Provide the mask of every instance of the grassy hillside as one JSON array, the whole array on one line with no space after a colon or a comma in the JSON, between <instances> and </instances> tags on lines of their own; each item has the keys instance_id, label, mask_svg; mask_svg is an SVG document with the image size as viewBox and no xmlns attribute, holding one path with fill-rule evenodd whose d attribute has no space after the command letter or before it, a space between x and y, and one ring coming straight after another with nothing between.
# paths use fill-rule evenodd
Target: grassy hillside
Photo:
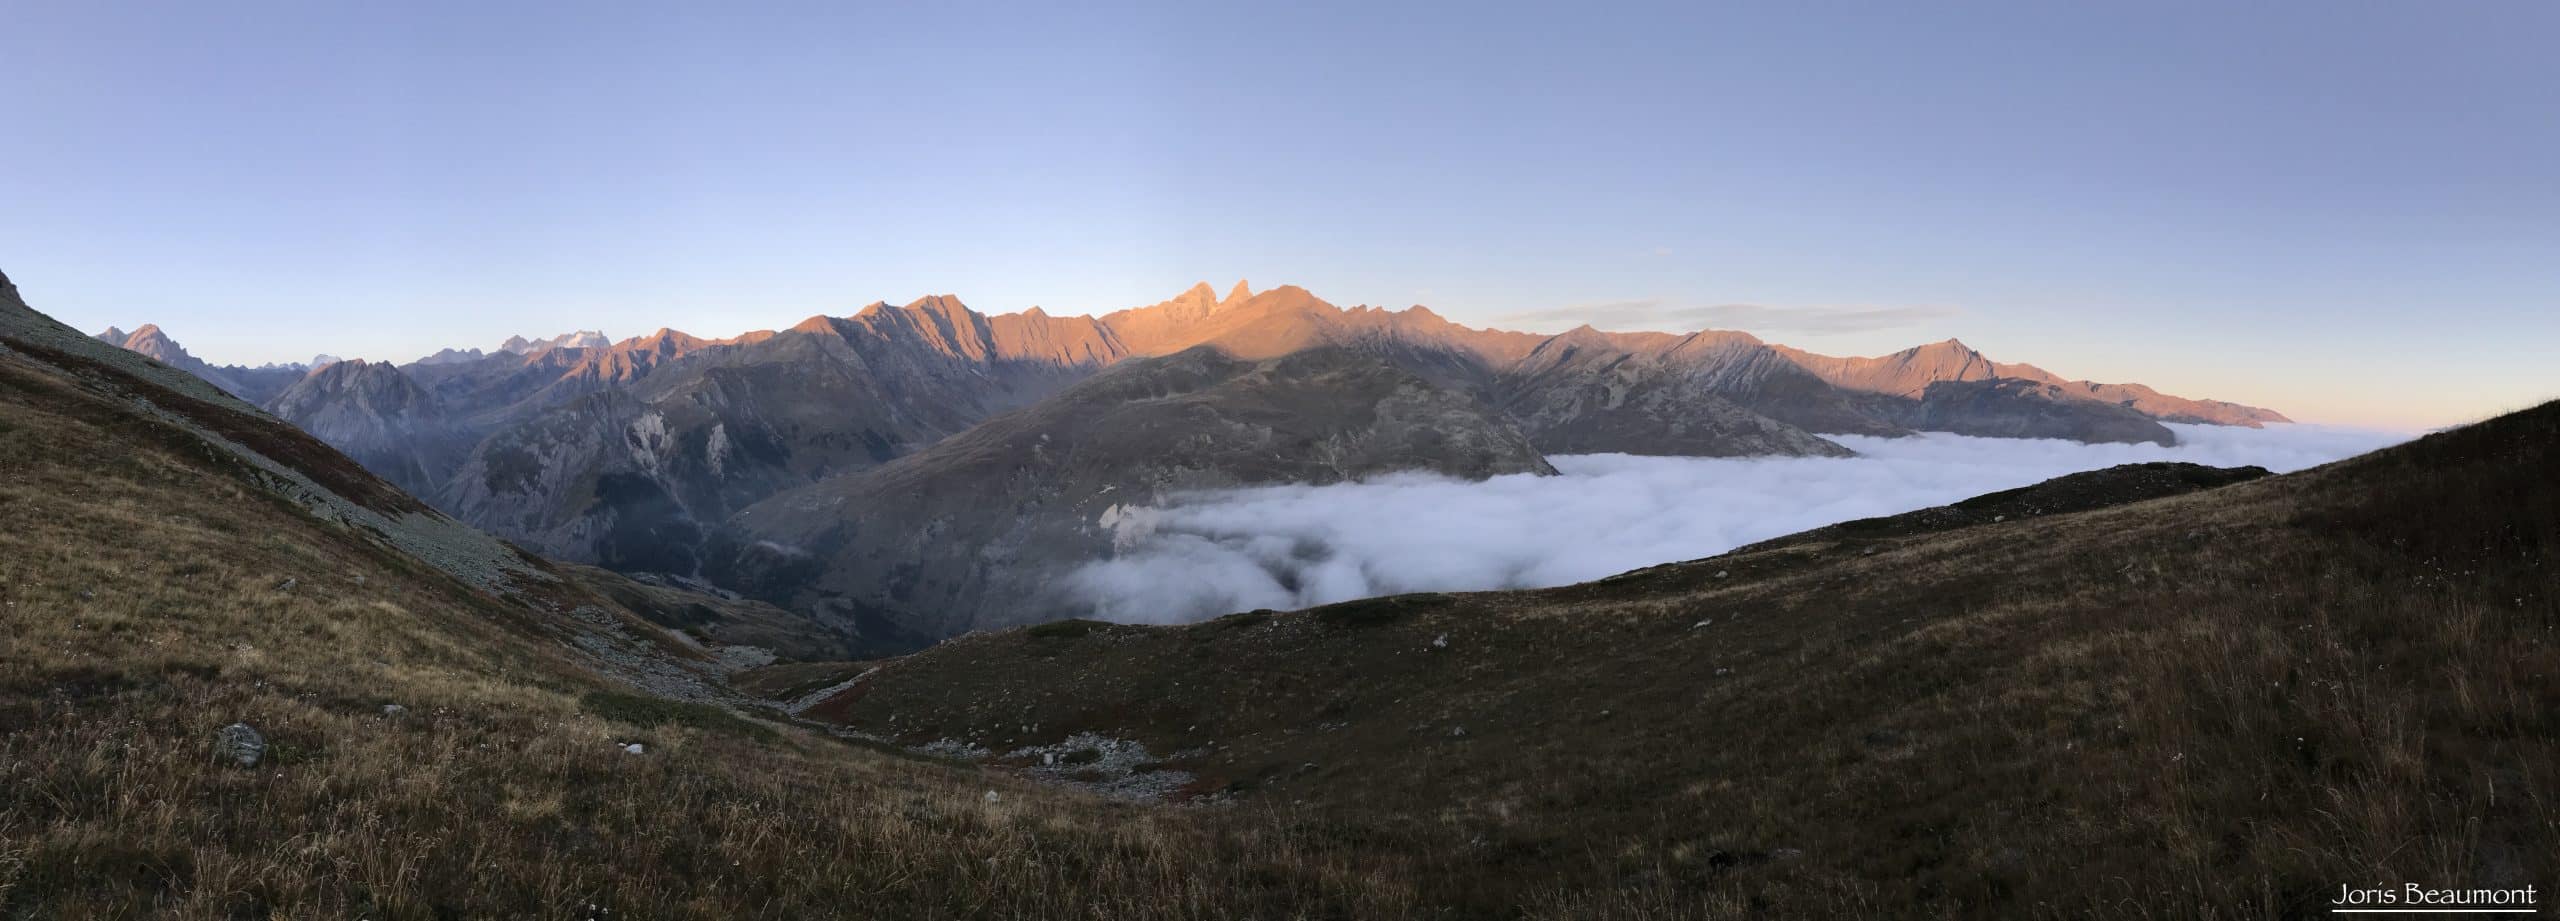
<instances>
[{"instance_id":1,"label":"grassy hillside","mask_svg":"<svg viewBox=\"0 0 2560 921\"><path fill-rule=\"evenodd\" d=\"M2367 879L2548 887L2560 849L2560 572L2560 403L2318 470L2272 478L2130 468L1560 590L1366 600L1293 614L1253 612L1179 629L1086 625L973 636L893 663L810 712L916 745L949 739L1003 752L1088 732L1187 755L1162 765L1200 778L1180 793L1299 804L1360 850L1451 855L1425 869L1428 898L1491 914L1521 903L1559 914L1687 915L1745 906L1791 915L2250 917L2319 915L2340 884ZM2099 492L2173 496L2108 507Z\"/></svg>"}]
</instances>

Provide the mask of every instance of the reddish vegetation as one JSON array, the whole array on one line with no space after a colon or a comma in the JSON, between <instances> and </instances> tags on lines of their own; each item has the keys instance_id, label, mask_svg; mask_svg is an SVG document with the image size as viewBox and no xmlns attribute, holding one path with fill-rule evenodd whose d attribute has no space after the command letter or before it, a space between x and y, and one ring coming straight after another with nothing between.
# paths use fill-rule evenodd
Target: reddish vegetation
<instances>
[{"instance_id":1,"label":"reddish vegetation","mask_svg":"<svg viewBox=\"0 0 2560 921\"><path fill-rule=\"evenodd\" d=\"M144 400L214 434L245 447L312 478L314 482L348 500L389 516L429 512L427 505L377 477L335 449L296 428L149 384L111 365L21 339L7 338L0 342L66 370L104 382L126 396Z\"/></svg>"}]
</instances>

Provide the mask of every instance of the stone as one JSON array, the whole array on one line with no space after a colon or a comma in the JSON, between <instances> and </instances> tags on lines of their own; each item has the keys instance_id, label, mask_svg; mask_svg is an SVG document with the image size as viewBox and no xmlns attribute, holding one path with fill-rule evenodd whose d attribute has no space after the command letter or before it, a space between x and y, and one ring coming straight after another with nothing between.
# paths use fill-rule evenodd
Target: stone
<instances>
[{"instance_id":1,"label":"stone","mask_svg":"<svg viewBox=\"0 0 2560 921\"><path fill-rule=\"evenodd\" d=\"M259 731L244 723L234 723L222 729L218 735L217 757L243 768L254 768L263 760L268 748L267 741Z\"/></svg>"}]
</instances>

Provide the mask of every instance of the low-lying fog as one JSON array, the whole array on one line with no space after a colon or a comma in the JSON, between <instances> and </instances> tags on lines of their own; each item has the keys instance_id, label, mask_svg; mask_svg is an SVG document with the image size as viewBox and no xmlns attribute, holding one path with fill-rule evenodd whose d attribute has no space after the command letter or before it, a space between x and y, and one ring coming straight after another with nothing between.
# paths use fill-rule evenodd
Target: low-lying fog
<instances>
[{"instance_id":1,"label":"low-lying fog","mask_svg":"<svg viewBox=\"0 0 2560 921\"><path fill-rule=\"evenodd\" d=\"M1899 439L1831 435L1862 456L1843 459L1781 458L1724 459L1589 455L1551 457L1562 477L1512 475L1474 483L1414 473L1330 486L1275 486L1189 495L1143 517L1148 526L1116 559L1084 565L1069 580L1100 618L1131 622L1186 622L1256 608L1290 609L1385 594L1552 586L1587 581L1642 567L1711 556L1738 546L1840 521L1898 513L2116 464L2168 460L2220 466L2259 465L2282 474L2405 441L2411 434L2310 425L2279 425L2261 429L2174 424L2180 445L2086 445L2068 441L1977 438L1938 433Z\"/></svg>"}]
</instances>

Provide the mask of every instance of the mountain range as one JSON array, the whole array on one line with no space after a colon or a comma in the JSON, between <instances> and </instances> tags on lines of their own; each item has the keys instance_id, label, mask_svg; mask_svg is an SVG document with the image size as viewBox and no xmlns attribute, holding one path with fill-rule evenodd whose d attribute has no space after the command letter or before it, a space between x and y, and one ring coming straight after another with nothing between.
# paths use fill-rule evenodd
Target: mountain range
<instances>
[{"instance_id":1,"label":"mountain range","mask_svg":"<svg viewBox=\"0 0 2560 921\"><path fill-rule=\"evenodd\" d=\"M2560 835L2548 792L2560 788L2560 590L2560 402L2294 474L2163 464L2119 467L1549 590L1394 596L1160 628L1066 620L977 633L885 660L787 610L678 577L636 577L544 559L436 510L309 434L189 373L53 323L0 283L0 725L0 917L1135 918L2322 917L2345 880L2392 879L2515 893L2548 880ZM776 494L791 501L885 501L922 469L1020 461L986 506L1096 502L1112 442L1191 422L1226 432L1149 473L1194 476L1189 457L1242 477L1360 476L1419 449L1456 475L1535 474L1542 461L1485 402L1374 351L1333 347L1246 358L1214 347L1115 362L1015 411L855 473ZM400 413L406 395L352 370L343 384Z\"/></svg>"},{"instance_id":2,"label":"mountain range","mask_svg":"<svg viewBox=\"0 0 2560 921\"><path fill-rule=\"evenodd\" d=\"M446 350L406 366L352 360L311 371L211 368L157 332L100 337L196 374L310 432L436 508L548 556L615 569L707 578L819 619L888 652L977 628L1074 614L984 575L1030 580L1069 550L1110 553L1105 514L1191 488L1422 470L1463 477L1544 472L1543 452L1709 456L1848 456L1827 434L1895 436L1916 432L2172 444L2168 421L2253 426L2285 420L2272 410L2168 396L2139 385L2070 381L2030 365L1997 363L1953 339L1877 358L1832 358L1775 345L1740 332L1612 333L1585 327L1554 335L1462 327L1425 308L1337 307L1294 285L1256 291L1241 281L1222 296L1204 282L1162 303L1095 316L984 315L946 294L714 341L671 330L612 343L595 331L508 341L493 352Z\"/></svg>"}]
</instances>

